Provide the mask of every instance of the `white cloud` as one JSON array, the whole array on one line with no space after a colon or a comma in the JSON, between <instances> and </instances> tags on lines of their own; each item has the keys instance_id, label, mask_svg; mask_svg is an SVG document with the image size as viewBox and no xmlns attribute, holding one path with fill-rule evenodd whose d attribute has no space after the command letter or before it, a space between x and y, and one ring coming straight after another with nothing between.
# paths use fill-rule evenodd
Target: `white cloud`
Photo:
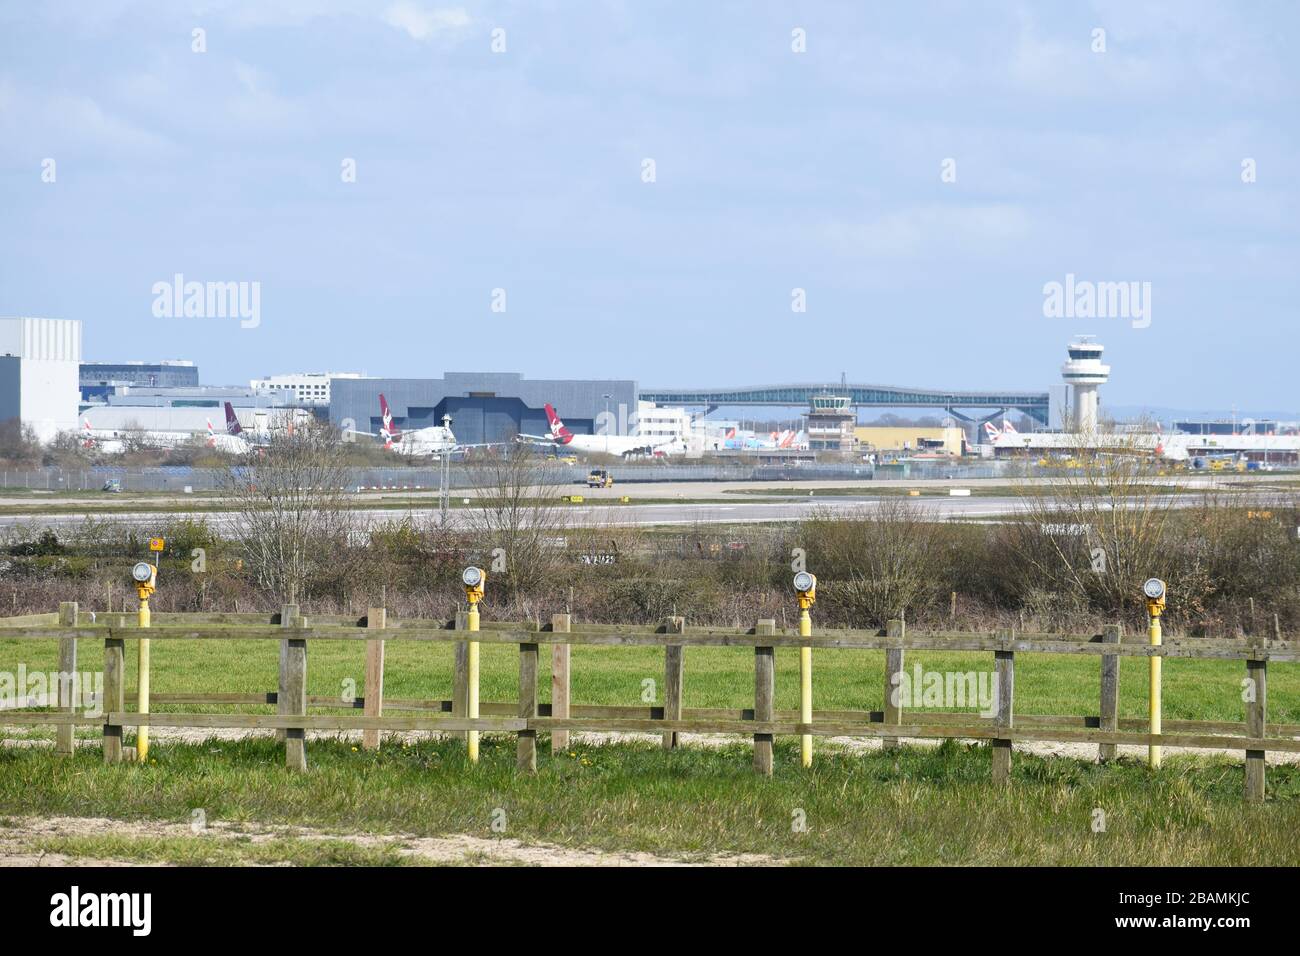
<instances>
[{"instance_id":1,"label":"white cloud","mask_svg":"<svg viewBox=\"0 0 1300 956\"><path fill-rule=\"evenodd\" d=\"M383 14L384 22L407 33L414 39L420 41L429 39L440 34L460 29L470 24L470 17L463 7L425 9L410 0L399 0L386 8Z\"/></svg>"}]
</instances>

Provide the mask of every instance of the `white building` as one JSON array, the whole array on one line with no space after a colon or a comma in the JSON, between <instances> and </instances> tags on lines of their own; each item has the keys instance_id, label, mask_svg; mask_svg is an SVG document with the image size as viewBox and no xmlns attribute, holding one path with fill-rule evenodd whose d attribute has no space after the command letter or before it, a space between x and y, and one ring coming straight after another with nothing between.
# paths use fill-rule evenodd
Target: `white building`
<instances>
[{"instance_id":1,"label":"white building","mask_svg":"<svg viewBox=\"0 0 1300 956\"><path fill-rule=\"evenodd\" d=\"M684 449L688 455L701 453L703 449L703 436L694 432L692 415L684 407L670 406L659 406L652 402L639 401L635 432L637 436L655 440L653 444L661 444L671 441L677 446Z\"/></svg>"},{"instance_id":2,"label":"white building","mask_svg":"<svg viewBox=\"0 0 1300 956\"><path fill-rule=\"evenodd\" d=\"M1065 382L1073 391L1073 416L1072 429L1080 433L1092 433L1097 430L1098 410L1099 403L1098 388L1109 380L1110 367L1102 363L1101 358L1104 346L1091 340L1093 336L1080 336L1068 345L1068 360L1062 367L1062 376Z\"/></svg>"},{"instance_id":3,"label":"white building","mask_svg":"<svg viewBox=\"0 0 1300 956\"><path fill-rule=\"evenodd\" d=\"M80 396L79 379L82 350L82 323L77 320L20 317L0 319L0 421L17 419L25 426L31 426L41 442L48 442L61 432L78 428L77 415Z\"/></svg>"},{"instance_id":4,"label":"white building","mask_svg":"<svg viewBox=\"0 0 1300 956\"><path fill-rule=\"evenodd\" d=\"M292 401L302 405L328 407L331 400L330 383L333 378L359 379L363 377L360 373L318 372L310 372L263 377L250 381L251 387L257 392L292 396Z\"/></svg>"}]
</instances>

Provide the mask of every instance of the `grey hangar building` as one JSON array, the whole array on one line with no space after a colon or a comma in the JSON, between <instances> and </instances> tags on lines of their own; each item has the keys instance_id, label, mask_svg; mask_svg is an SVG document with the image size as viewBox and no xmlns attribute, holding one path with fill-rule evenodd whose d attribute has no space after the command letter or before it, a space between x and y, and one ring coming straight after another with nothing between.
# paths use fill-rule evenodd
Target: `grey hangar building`
<instances>
[{"instance_id":1,"label":"grey hangar building","mask_svg":"<svg viewBox=\"0 0 1300 956\"><path fill-rule=\"evenodd\" d=\"M448 372L441 378L394 378L332 379L331 386L330 420L333 425L377 433L381 422L379 395L385 395L396 424L404 430L440 425L444 415L450 416L457 441L468 444L506 441L518 434L544 435L550 429L544 407L549 402L570 430L577 434L596 434L597 419L607 410L614 425L611 434L628 433L637 408L637 384L630 380L561 380L525 379L521 374Z\"/></svg>"}]
</instances>

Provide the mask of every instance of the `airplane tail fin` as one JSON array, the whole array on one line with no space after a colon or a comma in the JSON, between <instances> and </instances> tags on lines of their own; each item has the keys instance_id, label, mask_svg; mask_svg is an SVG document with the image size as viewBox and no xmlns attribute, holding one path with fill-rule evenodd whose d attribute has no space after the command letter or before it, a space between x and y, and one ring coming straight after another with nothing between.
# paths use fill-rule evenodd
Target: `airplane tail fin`
<instances>
[{"instance_id":1,"label":"airplane tail fin","mask_svg":"<svg viewBox=\"0 0 1300 956\"><path fill-rule=\"evenodd\" d=\"M224 410L225 412L225 422L226 432L231 435L239 435L243 430L230 402L226 402ZM210 420L208 424L210 433L213 431Z\"/></svg>"},{"instance_id":2,"label":"airplane tail fin","mask_svg":"<svg viewBox=\"0 0 1300 956\"><path fill-rule=\"evenodd\" d=\"M206 419L207 433L206 443L208 447L215 447L215 434L213 425L210 419ZM229 407L229 403L227 403L227 407Z\"/></svg>"},{"instance_id":3,"label":"airplane tail fin","mask_svg":"<svg viewBox=\"0 0 1300 956\"><path fill-rule=\"evenodd\" d=\"M991 440L996 439L1000 434L997 428L990 422L985 422L983 426L987 437Z\"/></svg>"},{"instance_id":4,"label":"airplane tail fin","mask_svg":"<svg viewBox=\"0 0 1300 956\"><path fill-rule=\"evenodd\" d=\"M1009 421L1004 418L1003 423L1003 433L1007 435L1016 435L1018 434L1017 430L1013 427Z\"/></svg>"},{"instance_id":5,"label":"airplane tail fin","mask_svg":"<svg viewBox=\"0 0 1300 956\"><path fill-rule=\"evenodd\" d=\"M401 435L400 428L394 423L390 408L382 392L379 396L381 415L381 423L380 434L384 441L385 448L391 449L395 441L400 441Z\"/></svg>"},{"instance_id":6,"label":"airplane tail fin","mask_svg":"<svg viewBox=\"0 0 1300 956\"><path fill-rule=\"evenodd\" d=\"M551 404L547 402L545 409L550 426L552 436L558 440L567 441L573 437L572 433L566 427Z\"/></svg>"}]
</instances>

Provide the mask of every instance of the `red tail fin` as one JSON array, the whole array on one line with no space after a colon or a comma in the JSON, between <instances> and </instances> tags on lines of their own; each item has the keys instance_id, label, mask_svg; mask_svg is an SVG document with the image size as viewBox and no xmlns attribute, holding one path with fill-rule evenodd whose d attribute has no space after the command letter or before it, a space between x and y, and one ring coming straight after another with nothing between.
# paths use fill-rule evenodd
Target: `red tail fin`
<instances>
[{"instance_id":1,"label":"red tail fin","mask_svg":"<svg viewBox=\"0 0 1300 956\"><path fill-rule=\"evenodd\" d=\"M401 430L393 421L391 411L384 395L380 393L379 397L381 412L381 423L380 434L385 443L385 447L391 447L394 441L399 441L401 437Z\"/></svg>"},{"instance_id":2,"label":"red tail fin","mask_svg":"<svg viewBox=\"0 0 1300 956\"><path fill-rule=\"evenodd\" d=\"M552 436L562 443L566 443L572 439L573 435L564 424L551 404L547 403L545 409L550 425Z\"/></svg>"},{"instance_id":3,"label":"red tail fin","mask_svg":"<svg viewBox=\"0 0 1300 956\"><path fill-rule=\"evenodd\" d=\"M225 402L225 408L226 430L229 435L239 435L243 430L241 426L230 402ZM208 427L211 428L210 422Z\"/></svg>"}]
</instances>

